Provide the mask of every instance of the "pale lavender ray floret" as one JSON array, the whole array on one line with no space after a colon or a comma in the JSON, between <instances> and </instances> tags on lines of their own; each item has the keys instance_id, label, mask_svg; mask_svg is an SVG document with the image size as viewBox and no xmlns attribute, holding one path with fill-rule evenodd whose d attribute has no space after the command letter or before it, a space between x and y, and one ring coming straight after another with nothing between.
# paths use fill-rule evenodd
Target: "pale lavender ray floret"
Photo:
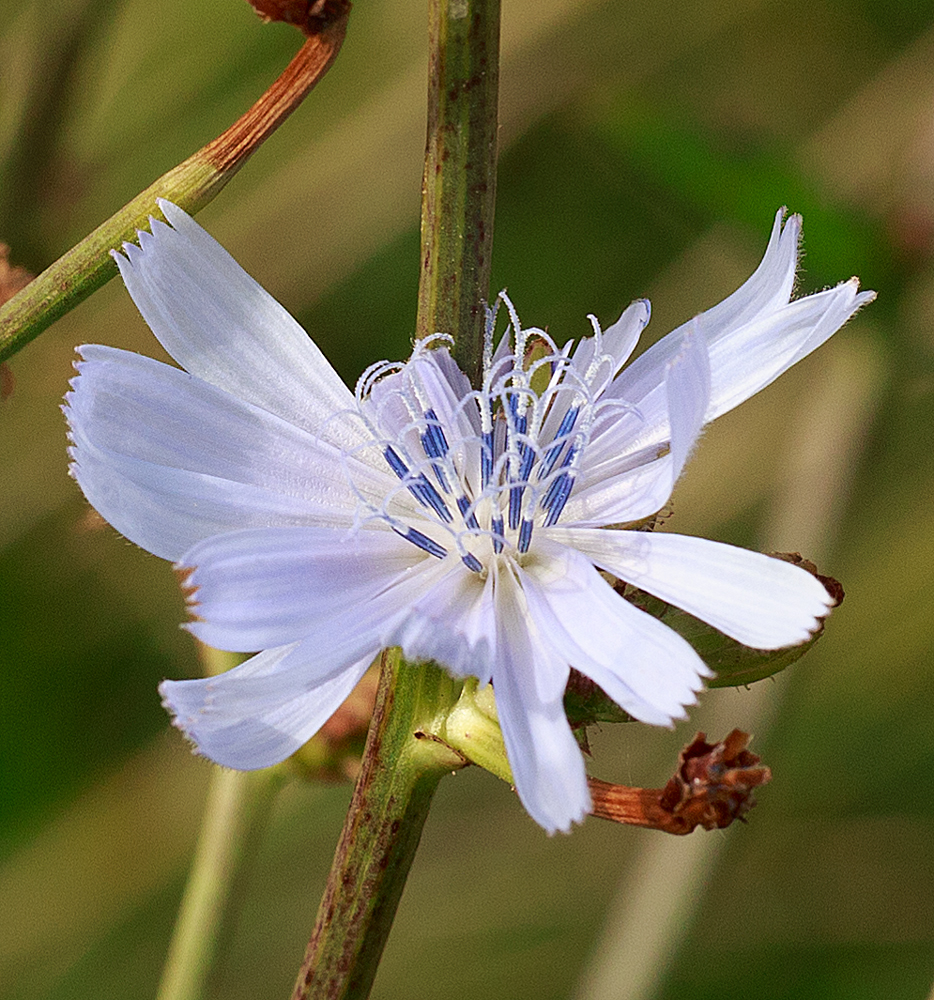
<instances>
[{"instance_id":1,"label":"pale lavender ray floret","mask_svg":"<svg viewBox=\"0 0 934 1000\"><path fill-rule=\"evenodd\" d=\"M636 719L663 726L682 716L710 672L684 639L619 596L606 573L673 603L748 646L771 649L807 641L832 602L817 578L783 561L700 538L623 528L662 509L705 424L757 392L833 334L873 293L859 293L855 280L791 302L801 222L778 212L763 262L742 288L626 364L649 317L648 302L636 301L604 332L592 317L593 335L558 349L543 331L524 329L506 296L507 332L495 347L490 318L482 384L474 390L451 358L446 336L418 343L408 363L373 365L351 393L304 331L202 228L173 204L159 202L165 216L115 257L129 292L158 339L181 368L104 346L85 346L64 408L70 425L72 472L89 500L126 538L189 571L199 619L186 626L201 640L220 649L260 653L221 677L162 683L163 701L200 752L229 768L256 769L281 761L308 740L344 700L380 649L399 645L408 661L435 660L454 675L491 683L518 795L533 818L549 831L566 830L591 807L583 762L562 707L571 666L590 677Z\"/></svg>"}]
</instances>

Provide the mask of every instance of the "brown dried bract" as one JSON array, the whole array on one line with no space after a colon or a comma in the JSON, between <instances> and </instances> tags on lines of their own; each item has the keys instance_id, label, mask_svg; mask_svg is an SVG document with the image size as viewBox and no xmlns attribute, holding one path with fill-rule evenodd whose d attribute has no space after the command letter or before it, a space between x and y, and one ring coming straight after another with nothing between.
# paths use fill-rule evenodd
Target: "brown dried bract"
<instances>
[{"instance_id":1,"label":"brown dried bract","mask_svg":"<svg viewBox=\"0 0 934 1000\"><path fill-rule=\"evenodd\" d=\"M845 593L841 583L832 577L819 573L816 565L798 553L785 553L771 552L770 556L799 566L817 578L825 587L833 601L832 607L838 607L844 601Z\"/></svg>"},{"instance_id":2,"label":"brown dried bract","mask_svg":"<svg viewBox=\"0 0 934 1000\"><path fill-rule=\"evenodd\" d=\"M279 21L297 26L308 37L319 34L338 19L348 13L351 7L349 0L249 0L250 4L264 21Z\"/></svg>"},{"instance_id":3,"label":"brown dried bract","mask_svg":"<svg viewBox=\"0 0 934 1000\"><path fill-rule=\"evenodd\" d=\"M708 830L728 827L736 819L742 819L755 803L754 789L772 779L770 769L760 765L760 758L747 750L750 735L735 728L722 742L708 744L702 732L680 753L678 770L663 789L646 789L615 785L588 777L593 803L592 814L613 821L656 829L678 835L688 834L698 826Z\"/></svg>"},{"instance_id":4,"label":"brown dried bract","mask_svg":"<svg viewBox=\"0 0 934 1000\"><path fill-rule=\"evenodd\" d=\"M339 782L356 779L361 763L361 758L374 707L380 672L372 668L364 676L345 701L322 727L315 736L289 759L289 766L306 780L322 782Z\"/></svg>"},{"instance_id":5,"label":"brown dried bract","mask_svg":"<svg viewBox=\"0 0 934 1000\"><path fill-rule=\"evenodd\" d=\"M6 244L0 243L0 307L30 282L34 276L23 267L13 266L9 263L9 248ZM6 363L0 363L0 401L5 401L11 396L14 390L14 378L11 370Z\"/></svg>"},{"instance_id":6,"label":"brown dried bract","mask_svg":"<svg viewBox=\"0 0 934 1000\"><path fill-rule=\"evenodd\" d=\"M9 261L10 248L5 244L0 243L0 305L4 304L31 281L34 276L24 268L11 265Z\"/></svg>"}]
</instances>

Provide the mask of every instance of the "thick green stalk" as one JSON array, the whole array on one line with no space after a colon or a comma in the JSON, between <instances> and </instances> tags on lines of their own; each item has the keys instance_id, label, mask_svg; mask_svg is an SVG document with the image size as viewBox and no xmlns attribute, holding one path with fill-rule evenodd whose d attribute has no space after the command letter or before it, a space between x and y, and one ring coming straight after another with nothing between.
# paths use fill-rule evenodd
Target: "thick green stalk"
<instances>
[{"instance_id":1,"label":"thick green stalk","mask_svg":"<svg viewBox=\"0 0 934 1000\"><path fill-rule=\"evenodd\" d=\"M444 740L447 719L457 703L462 686L433 664L407 664L392 650L384 655L379 691L361 770L292 1000L363 1000L368 996L414 856L435 788L443 775L469 761ZM441 331L455 338L454 358L475 383L479 380L482 358L485 301L488 297L495 188L499 41L499 0L429 0L430 40L428 132L423 186L421 274L417 326L419 338Z\"/></svg>"},{"instance_id":2,"label":"thick green stalk","mask_svg":"<svg viewBox=\"0 0 934 1000\"><path fill-rule=\"evenodd\" d=\"M443 726L443 719L456 700L461 685L433 664L408 664L394 650L383 654L379 691L362 764L315 925L293 993L293 1000L362 1000L368 996L421 835L435 788L443 775L464 765L464 758L430 735Z\"/></svg>"},{"instance_id":3,"label":"thick green stalk","mask_svg":"<svg viewBox=\"0 0 934 1000\"><path fill-rule=\"evenodd\" d=\"M165 198L194 214L211 201L259 146L300 103L331 66L340 49L346 28L346 11L317 34L311 35L286 69L254 106L226 131L181 164L174 167L76 245L0 308L0 362L8 358L118 273L110 251L135 238L137 229L147 227L149 216L158 213L156 198Z\"/></svg>"},{"instance_id":4,"label":"thick green stalk","mask_svg":"<svg viewBox=\"0 0 934 1000\"><path fill-rule=\"evenodd\" d=\"M496 175L500 0L429 0L430 34L428 124L421 227L421 271L417 336L425 337L437 332L452 334L455 340L454 357L476 386L481 372L484 305L489 295Z\"/></svg>"}]
</instances>

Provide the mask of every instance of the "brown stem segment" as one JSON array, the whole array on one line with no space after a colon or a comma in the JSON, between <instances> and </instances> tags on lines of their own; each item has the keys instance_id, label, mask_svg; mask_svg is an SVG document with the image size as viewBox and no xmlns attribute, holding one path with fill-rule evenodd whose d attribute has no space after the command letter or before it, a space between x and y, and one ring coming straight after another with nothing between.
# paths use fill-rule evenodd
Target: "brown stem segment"
<instances>
[{"instance_id":1,"label":"brown stem segment","mask_svg":"<svg viewBox=\"0 0 934 1000\"><path fill-rule=\"evenodd\" d=\"M118 273L109 251L135 238L136 230L147 225L149 216L157 212L156 198L168 198L193 215L212 200L265 139L290 115L333 64L345 36L349 3L343 3L342 12L315 34L310 36L282 74L263 95L240 119L213 141L161 177L54 263L0 308L0 362L11 356Z\"/></svg>"},{"instance_id":2,"label":"brown stem segment","mask_svg":"<svg viewBox=\"0 0 934 1000\"><path fill-rule=\"evenodd\" d=\"M254 105L226 131L210 142L195 156L202 157L224 175L232 175L299 105L330 68L339 53L345 35L350 3L345 3L341 12L322 30L309 36L304 44L283 72Z\"/></svg>"},{"instance_id":3,"label":"brown stem segment","mask_svg":"<svg viewBox=\"0 0 934 1000\"><path fill-rule=\"evenodd\" d=\"M454 358L476 386L481 372L485 303L489 294L496 174L500 0L429 0L430 35L428 125L421 222L421 268L417 333L419 339L440 332L454 336Z\"/></svg>"},{"instance_id":4,"label":"brown stem segment","mask_svg":"<svg viewBox=\"0 0 934 1000\"><path fill-rule=\"evenodd\" d=\"M421 835L436 786L444 774L465 765L465 761L442 742L427 736L439 714L443 715L456 700L460 685L432 664L408 664L400 661L397 650L383 654L380 685L363 761L312 934L291 1000L361 1000L368 996Z\"/></svg>"}]
</instances>

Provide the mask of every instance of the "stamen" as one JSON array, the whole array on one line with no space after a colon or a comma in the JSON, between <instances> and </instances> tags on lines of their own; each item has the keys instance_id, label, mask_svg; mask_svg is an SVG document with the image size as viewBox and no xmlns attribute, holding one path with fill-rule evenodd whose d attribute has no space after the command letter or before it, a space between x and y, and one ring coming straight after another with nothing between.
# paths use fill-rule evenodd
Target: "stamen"
<instances>
[{"instance_id":1,"label":"stamen","mask_svg":"<svg viewBox=\"0 0 934 1000\"><path fill-rule=\"evenodd\" d=\"M486 490L492 478L494 463L494 431L491 429L482 433L481 452L481 486L482 490Z\"/></svg>"},{"instance_id":2,"label":"stamen","mask_svg":"<svg viewBox=\"0 0 934 1000\"><path fill-rule=\"evenodd\" d=\"M560 473L549 485L541 502L542 509L548 511L554 503L560 489L561 478L567 473Z\"/></svg>"},{"instance_id":3,"label":"stamen","mask_svg":"<svg viewBox=\"0 0 934 1000\"><path fill-rule=\"evenodd\" d=\"M519 448L521 459L519 474L519 480L522 482L528 482L530 473L535 460L535 452L531 445L526 442L519 442Z\"/></svg>"},{"instance_id":4,"label":"stamen","mask_svg":"<svg viewBox=\"0 0 934 1000\"><path fill-rule=\"evenodd\" d=\"M504 520L502 516L494 516L492 519L493 545L494 551L497 555L502 552L504 547Z\"/></svg>"},{"instance_id":5,"label":"stamen","mask_svg":"<svg viewBox=\"0 0 934 1000\"><path fill-rule=\"evenodd\" d=\"M510 488L509 499L509 528L515 530L519 527L521 512L521 502L525 483L528 478L521 475L521 471L526 465L526 453L529 449L526 443L518 443L520 459L520 468L518 476L514 476L510 472L510 480L514 482L518 479L522 485L515 485ZM527 417L523 415L515 417L515 428L511 436L525 435L527 428ZM509 398L509 404L514 416L517 404L516 396L512 394Z\"/></svg>"},{"instance_id":6,"label":"stamen","mask_svg":"<svg viewBox=\"0 0 934 1000\"><path fill-rule=\"evenodd\" d=\"M519 527L521 512L521 502L524 486L512 486L509 491L509 526L511 530L515 530Z\"/></svg>"},{"instance_id":7,"label":"stamen","mask_svg":"<svg viewBox=\"0 0 934 1000\"><path fill-rule=\"evenodd\" d=\"M423 473L418 476L417 482L410 489L418 500L424 495L424 502L434 510L443 521L451 523L453 518L444 501L440 495Z\"/></svg>"},{"instance_id":8,"label":"stamen","mask_svg":"<svg viewBox=\"0 0 934 1000\"><path fill-rule=\"evenodd\" d=\"M447 550L442 546L417 530L413 528L408 528L405 532L394 526L392 526L393 530L401 536L414 544L431 555L443 559L448 555Z\"/></svg>"},{"instance_id":9,"label":"stamen","mask_svg":"<svg viewBox=\"0 0 934 1000\"><path fill-rule=\"evenodd\" d=\"M523 519L520 530L518 545L518 552L523 553L528 551L532 537L533 523L531 519Z\"/></svg>"},{"instance_id":10,"label":"stamen","mask_svg":"<svg viewBox=\"0 0 934 1000\"><path fill-rule=\"evenodd\" d=\"M451 491L447 478L441 465L433 462L431 467L440 486L445 493L450 493Z\"/></svg>"},{"instance_id":11,"label":"stamen","mask_svg":"<svg viewBox=\"0 0 934 1000\"><path fill-rule=\"evenodd\" d=\"M457 506L468 528L479 531L480 527L474 512L470 509L472 505L466 496L457 497Z\"/></svg>"},{"instance_id":12,"label":"stamen","mask_svg":"<svg viewBox=\"0 0 934 1000\"><path fill-rule=\"evenodd\" d=\"M574 482L574 477L567 472L561 472L557 478L551 484L541 505L547 512L545 523L545 527L551 527L557 522L570 496Z\"/></svg>"},{"instance_id":13,"label":"stamen","mask_svg":"<svg viewBox=\"0 0 934 1000\"><path fill-rule=\"evenodd\" d=\"M471 570L478 573L482 572L483 568L482 563L477 558L477 557L470 553L466 553L461 557L464 564Z\"/></svg>"},{"instance_id":14,"label":"stamen","mask_svg":"<svg viewBox=\"0 0 934 1000\"><path fill-rule=\"evenodd\" d=\"M419 435L422 446L427 456L431 458L443 458L447 456L449 448L443 429L440 424L436 413L433 409L429 409L424 413L427 423L425 432ZM452 492L441 464L437 462L432 462L431 467L442 490L446 493Z\"/></svg>"},{"instance_id":15,"label":"stamen","mask_svg":"<svg viewBox=\"0 0 934 1000\"><path fill-rule=\"evenodd\" d=\"M548 448L542 461L542 465L538 475L540 481L546 478L552 471L562 450L567 442L566 438L573 428L580 411L580 406L578 405L570 408L562 419L561 423L551 445Z\"/></svg>"},{"instance_id":16,"label":"stamen","mask_svg":"<svg viewBox=\"0 0 934 1000\"><path fill-rule=\"evenodd\" d=\"M425 433L420 436L425 451L428 456L434 458L446 457L449 447L442 427L434 410L429 408L425 413L427 424Z\"/></svg>"},{"instance_id":17,"label":"stamen","mask_svg":"<svg viewBox=\"0 0 934 1000\"><path fill-rule=\"evenodd\" d=\"M384 451L384 456L393 471L399 479L403 480L409 475L409 471L407 467L391 446L388 446Z\"/></svg>"},{"instance_id":18,"label":"stamen","mask_svg":"<svg viewBox=\"0 0 934 1000\"><path fill-rule=\"evenodd\" d=\"M451 523L453 518L440 495L422 472L414 480L407 466L391 446L387 446L383 454L391 468L398 478L404 482L411 493L422 505L433 509L444 522Z\"/></svg>"}]
</instances>

